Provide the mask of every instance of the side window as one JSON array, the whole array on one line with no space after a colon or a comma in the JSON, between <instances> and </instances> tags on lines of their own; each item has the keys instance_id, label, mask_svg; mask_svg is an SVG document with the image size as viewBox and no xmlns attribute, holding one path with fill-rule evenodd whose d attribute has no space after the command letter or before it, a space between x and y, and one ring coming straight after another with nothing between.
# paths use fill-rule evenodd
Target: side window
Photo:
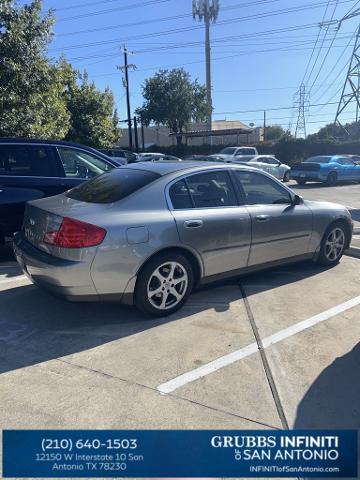
<instances>
[{"instance_id":1,"label":"side window","mask_svg":"<svg viewBox=\"0 0 360 480\"><path fill-rule=\"evenodd\" d=\"M23 176L41 176L45 177L54 175L53 168L53 163L52 159L49 155L49 149L40 145L0 145L0 175Z\"/></svg>"},{"instance_id":2,"label":"side window","mask_svg":"<svg viewBox=\"0 0 360 480\"><path fill-rule=\"evenodd\" d=\"M195 208L208 208L232 206L236 206L238 205L235 192L228 172L224 171L215 171L211 172L201 173L187 177L186 182L190 191L190 194Z\"/></svg>"},{"instance_id":3,"label":"side window","mask_svg":"<svg viewBox=\"0 0 360 480\"><path fill-rule=\"evenodd\" d=\"M279 165L279 161L276 158L272 157L267 157L267 160L269 164L275 165Z\"/></svg>"},{"instance_id":4,"label":"side window","mask_svg":"<svg viewBox=\"0 0 360 480\"><path fill-rule=\"evenodd\" d=\"M187 209L192 208L192 203L189 191L186 184L184 180L180 180L172 185L169 190L169 194L172 205L174 209Z\"/></svg>"},{"instance_id":5,"label":"side window","mask_svg":"<svg viewBox=\"0 0 360 480\"><path fill-rule=\"evenodd\" d=\"M265 164L269 163L268 160L268 158L266 157L258 157L256 161L259 163L267 163Z\"/></svg>"},{"instance_id":6,"label":"side window","mask_svg":"<svg viewBox=\"0 0 360 480\"><path fill-rule=\"evenodd\" d=\"M338 164L339 163L342 165L354 165L354 162L351 160L347 158L342 158L338 160Z\"/></svg>"},{"instance_id":7,"label":"side window","mask_svg":"<svg viewBox=\"0 0 360 480\"><path fill-rule=\"evenodd\" d=\"M240 171L235 171L235 174L240 183L246 199L246 204L250 205L265 204L291 204L291 197L289 192L281 186L266 176L259 173Z\"/></svg>"},{"instance_id":8,"label":"side window","mask_svg":"<svg viewBox=\"0 0 360 480\"><path fill-rule=\"evenodd\" d=\"M108 164L103 160L85 151L68 147L57 147L64 169L66 177L73 178L84 178L89 179L112 169L112 165Z\"/></svg>"}]
</instances>

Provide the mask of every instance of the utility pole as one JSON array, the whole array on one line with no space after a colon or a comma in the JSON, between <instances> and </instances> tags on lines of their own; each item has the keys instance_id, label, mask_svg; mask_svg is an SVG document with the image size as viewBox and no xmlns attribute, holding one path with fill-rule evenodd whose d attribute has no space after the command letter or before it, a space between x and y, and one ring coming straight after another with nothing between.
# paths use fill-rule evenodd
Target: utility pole
<instances>
[{"instance_id":1,"label":"utility pole","mask_svg":"<svg viewBox=\"0 0 360 480\"><path fill-rule=\"evenodd\" d=\"M141 125L141 132L142 146L142 150L144 153L145 149L145 145L144 130L144 126L143 119L144 118L140 117Z\"/></svg>"},{"instance_id":2,"label":"utility pole","mask_svg":"<svg viewBox=\"0 0 360 480\"><path fill-rule=\"evenodd\" d=\"M123 79L123 83L126 90L127 115L128 130L129 144L129 148L131 151L133 147L132 134L132 122L131 117L130 98L129 77L128 72L129 68L136 69L136 65L132 64L128 64L128 51L124 45L123 50L124 56L124 66L118 66L117 68L125 73L125 79Z\"/></svg>"},{"instance_id":3,"label":"utility pole","mask_svg":"<svg viewBox=\"0 0 360 480\"><path fill-rule=\"evenodd\" d=\"M137 121L137 117L135 115L134 118L134 132L135 146L135 150L137 154L139 151L138 133Z\"/></svg>"},{"instance_id":4,"label":"utility pole","mask_svg":"<svg viewBox=\"0 0 360 480\"><path fill-rule=\"evenodd\" d=\"M263 140L265 143L266 139L266 112L264 109L264 114L263 129Z\"/></svg>"},{"instance_id":5,"label":"utility pole","mask_svg":"<svg viewBox=\"0 0 360 480\"><path fill-rule=\"evenodd\" d=\"M194 19L198 18L200 21L204 20L205 28L205 52L206 74L206 87L207 101L210 111L207 121L207 129L211 132L212 126L212 95L211 88L212 90L211 81L211 57L210 34L210 22L215 22L218 16L219 10L219 0L193 0L193 5L192 10Z\"/></svg>"}]
</instances>

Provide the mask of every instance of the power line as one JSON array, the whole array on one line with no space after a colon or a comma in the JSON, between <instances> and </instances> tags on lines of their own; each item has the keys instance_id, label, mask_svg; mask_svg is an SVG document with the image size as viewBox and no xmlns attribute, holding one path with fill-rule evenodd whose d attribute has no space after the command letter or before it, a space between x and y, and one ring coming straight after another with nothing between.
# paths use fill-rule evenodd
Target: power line
<instances>
[{"instance_id":1,"label":"power line","mask_svg":"<svg viewBox=\"0 0 360 480\"><path fill-rule=\"evenodd\" d=\"M297 12L300 12L319 8L327 2L321 2L310 4L300 7L294 7L267 12L260 13L217 22L214 26L219 26L265 18ZM134 39L148 38L151 37L167 35L200 29L202 28L202 25L196 25L198 26L186 27L147 34L138 35L124 39L120 39L118 38L100 42L84 43L74 45L70 45L60 48L50 50L53 51L60 50L62 51L77 48L82 48L86 46L93 46L101 44L116 43L127 41L128 42ZM343 0L339 3L347 3L353 0ZM332 3L339 0L330 0Z\"/></svg>"},{"instance_id":2,"label":"power line","mask_svg":"<svg viewBox=\"0 0 360 480\"><path fill-rule=\"evenodd\" d=\"M312 89L317 80L326 61L333 45L338 33L338 32L337 28L334 35L326 53L319 68L318 72L313 81L310 87L309 91L310 93ZM334 9L331 19L332 20L333 19L336 9L337 5L336 3Z\"/></svg>"},{"instance_id":3,"label":"power line","mask_svg":"<svg viewBox=\"0 0 360 480\"><path fill-rule=\"evenodd\" d=\"M269 53L282 51L287 52L301 51L305 51L310 49L310 47L299 48L291 48L288 46L284 47L274 48L269 49L255 50L247 50L236 53L232 55L228 55L220 57L215 57L214 60L220 60L239 57L240 56L248 56L253 54L262 53ZM163 65L154 66L137 70L138 72L155 70L161 68L175 68L193 64L202 63L201 59L196 61L186 62L181 64ZM76 57L69 58L69 61L78 61L90 59L95 58L112 58L117 55L114 53L108 53L110 54L90 55L86 56ZM96 75L96 77L113 75L110 72L109 73ZM343 48L343 45L338 45L333 48ZM302 44L297 44L293 47L298 47ZM306 45L308 43L303 43L302 45ZM138 54L140 52L135 52Z\"/></svg>"},{"instance_id":4,"label":"power line","mask_svg":"<svg viewBox=\"0 0 360 480\"><path fill-rule=\"evenodd\" d=\"M305 79L312 60L320 35L321 31L321 28L319 27L317 38L316 38L313 49L312 49L310 57L307 64L303 78L301 84L305 83ZM324 21L326 16L327 11L330 3L330 1L328 1L323 17L322 21Z\"/></svg>"},{"instance_id":5,"label":"power line","mask_svg":"<svg viewBox=\"0 0 360 480\"><path fill-rule=\"evenodd\" d=\"M62 18L57 20L57 22L62 22L70 20L74 20L91 17L105 14L120 10L130 10L158 4L163 3L170 1L171 0L151 0L146 2L130 5L117 7L115 8L104 10L93 12L89 12L85 14L82 14L69 17Z\"/></svg>"},{"instance_id":6,"label":"power line","mask_svg":"<svg viewBox=\"0 0 360 480\"><path fill-rule=\"evenodd\" d=\"M214 115L223 115L239 113L244 113L263 112L264 110L269 111L291 110L294 106L289 106L287 107L282 107L264 108L251 110L241 110L233 111L219 112L215 112ZM325 105L334 105L339 103L337 102L334 102L330 103L326 103L328 104L323 103L319 104L309 104L308 107L311 107Z\"/></svg>"},{"instance_id":7,"label":"power line","mask_svg":"<svg viewBox=\"0 0 360 480\"><path fill-rule=\"evenodd\" d=\"M148 24L181 19L190 18L191 14L186 13L173 16L163 17L153 19L145 20L124 24L120 24L105 26L98 28L88 29L77 31L68 32L60 33L55 36L59 37L79 35L80 34L92 33L101 31L114 30L121 28L136 26L140 26ZM245 8L249 6L253 7L253 6L266 4L281 1L279 0L258 0L253 2L242 4L236 4L225 7L222 8L222 11L226 11L235 9L240 8Z\"/></svg>"}]
</instances>

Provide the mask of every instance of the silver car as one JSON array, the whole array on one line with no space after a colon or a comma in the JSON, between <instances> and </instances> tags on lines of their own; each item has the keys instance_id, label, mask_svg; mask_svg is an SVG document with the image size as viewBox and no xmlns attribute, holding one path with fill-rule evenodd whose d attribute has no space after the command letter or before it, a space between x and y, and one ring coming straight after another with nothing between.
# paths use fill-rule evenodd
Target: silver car
<instances>
[{"instance_id":1,"label":"silver car","mask_svg":"<svg viewBox=\"0 0 360 480\"><path fill-rule=\"evenodd\" d=\"M279 160L275 157L270 155L259 155L255 156L241 156L232 162L239 163L246 163L250 166L260 169L269 173L278 179L284 182L290 181L290 174L291 170L290 166L284 164Z\"/></svg>"},{"instance_id":2,"label":"silver car","mask_svg":"<svg viewBox=\"0 0 360 480\"><path fill-rule=\"evenodd\" d=\"M25 273L33 282L70 300L94 300L107 299L135 305L150 315L161 316L173 313L185 303L193 288L219 279L299 260L312 259L324 265L335 265L351 241L352 222L349 212L343 206L324 202L312 202L304 200L267 173L245 166L204 162L147 162L128 165L97 177L58 196L28 202L22 230L14 236L14 248L17 260Z\"/></svg>"}]
</instances>

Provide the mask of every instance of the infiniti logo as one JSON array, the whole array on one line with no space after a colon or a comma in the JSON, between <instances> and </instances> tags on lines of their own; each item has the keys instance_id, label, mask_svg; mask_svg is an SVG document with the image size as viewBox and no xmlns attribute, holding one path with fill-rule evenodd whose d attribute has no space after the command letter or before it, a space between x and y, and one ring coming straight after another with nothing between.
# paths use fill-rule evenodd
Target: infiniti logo
<instances>
[{"instance_id":1,"label":"infiniti logo","mask_svg":"<svg viewBox=\"0 0 360 480\"><path fill-rule=\"evenodd\" d=\"M34 226L35 224L35 220L31 218L29 219L30 225Z\"/></svg>"}]
</instances>

